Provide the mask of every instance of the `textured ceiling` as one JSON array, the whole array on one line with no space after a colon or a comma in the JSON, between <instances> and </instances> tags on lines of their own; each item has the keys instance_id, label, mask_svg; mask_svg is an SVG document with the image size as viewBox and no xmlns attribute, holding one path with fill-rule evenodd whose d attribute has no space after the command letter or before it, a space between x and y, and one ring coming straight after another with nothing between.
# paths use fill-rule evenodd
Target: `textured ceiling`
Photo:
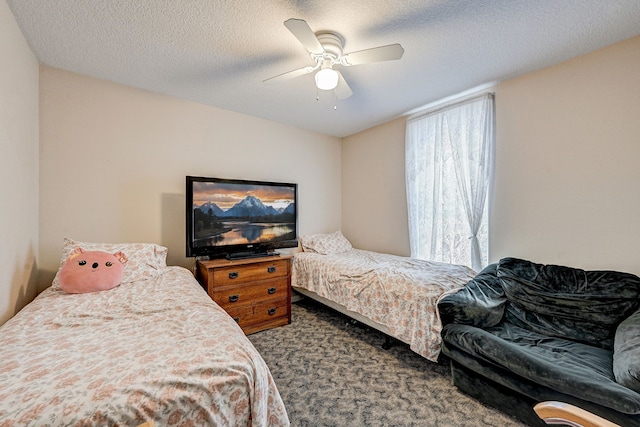
<instances>
[{"instance_id":1,"label":"textured ceiling","mask_svg":"<svg viewBox=\"0 0 640 427\"><path fill-rule=\"evenodd\" d=\"M346 136L392 119L421 106L480 85L510 78L559 62L640 34L640 0L312 0L7 0L32 50L41 62L54 67L259 117L339 137ZM292 17L306 20L313 31L334 30L345 38L344 52L350 52L399 42L406 50L401 60L339 68L354 92L347 100L336 100L333 92L317 91L311 74L274 85L263 84L265 79L312 63L308 53L282 23Z\"/></svg>"}]
</instances>

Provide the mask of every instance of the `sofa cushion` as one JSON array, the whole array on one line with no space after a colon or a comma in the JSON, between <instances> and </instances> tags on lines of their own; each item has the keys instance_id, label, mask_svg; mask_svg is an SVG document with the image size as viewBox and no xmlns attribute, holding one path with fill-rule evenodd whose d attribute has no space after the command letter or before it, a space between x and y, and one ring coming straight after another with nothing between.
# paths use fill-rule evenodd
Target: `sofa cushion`
<instances>
[{"instance_id":1,"label":"sofa cushion","mask_svg":"<svg viewBox=\"0 0 640 427\"><path fill-rule=\"evenodd\" d=\"M472 326L452 324L444 327L442 332L445 348L451 346L466 354L512 373L517 376L579 399L586 400L628 414L640 414L640 394L615 382L612 370L612 352L607 350L571 341L535 333L504 322L498 326L486 329L477 328Z\"/></svg>"},{"instance_id":2,"label":"sofa cushion","mask_svg":"<svg viewBox=\"0 0 640 427\"><path fill-rule=\"evenodd\" d=\"M578 341L611 350L616 329L619 323L636 310L640 304L640 278L632 274L612 271L588 271L563 266L538 264L515 258L505 258L498 263L497 274L501 281L507 300L505 317L507 321L526 329L545 335Z\"/></svg>"},{"instance_id":3,"label":"sofa cushion","mask_svg":"<svg viewBox=\"0 0 640 427\"><path fill-rule=\"evenodd\" d=\"M618 326L615 336L613 362L613 371L617 382L640 393L640 309L626 319Z\"/></svg>"}]
</instances>

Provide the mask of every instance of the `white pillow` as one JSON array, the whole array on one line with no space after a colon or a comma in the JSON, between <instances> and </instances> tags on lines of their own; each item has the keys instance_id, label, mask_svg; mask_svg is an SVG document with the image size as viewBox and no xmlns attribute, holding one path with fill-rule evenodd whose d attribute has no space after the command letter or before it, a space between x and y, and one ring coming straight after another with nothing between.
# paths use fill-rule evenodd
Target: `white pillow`
<instances>
[{"instance_id":1,"label":"white pillow","mask_svg":"<svg viewBox=\"0 0 640 427\"><path fill-rule=\"evenodd\" d=\"M309 252L314 252L326 255L331 254L340 253L352 250L353 248L351 244L340 231L328 234L317 234L305 236L300 236L299 240L304 251Z\"/></svg>"},{"instance_id":2,"label":"white pillow","mask_svg":"<svg viewBox=\"0 0 640 427\"><path fill-rule=\"evenodd\" d=\"M53 287L59 287L59 283L58 276L63 265L71 252L79 246L86 251L103 251L113 254L121 251L129 258L123 272L122 283L144 280L156 277L166 265L166 260L168 249L165 247L151 243L100 243L80 242L65 238L63 243L62 254L60 265L52 284Z\"/></svg>"}]
</instances>

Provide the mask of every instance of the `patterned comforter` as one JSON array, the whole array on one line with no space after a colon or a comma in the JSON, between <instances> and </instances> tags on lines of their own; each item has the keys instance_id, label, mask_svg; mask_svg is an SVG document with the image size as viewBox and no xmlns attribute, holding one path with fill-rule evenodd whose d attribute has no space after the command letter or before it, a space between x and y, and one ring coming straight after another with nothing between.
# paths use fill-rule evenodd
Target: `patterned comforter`
<instances>
[{"instance_id":1,"label":"patterned comforter","mask_svg":"<svg viewBox=\"0 0 640 427\"><path fill-rule=\"evenodd\" d=\"M68 294L50 287L0 328L0 426L116 426L134 426L146 420L153 420L160 426L288 426L289 422L284 405L265 362L234 321L206 295L188 270L180 267L166 267L158 277L149 280L125 283L111 290L85 294Z\"/></svg>"},{"instance_id":2,"label":"patterned comforter","mask_svg":"<svg viewBox=\"0 0 640 427\"><path fill-rule=\"evenodd\" d=\"M293 285L313 292L389 328L393 336L409 344L413 351L432 361L437 361L441 346L441 324L437 310L437 302L441 297L462 287L475 276L475 272L464 266L432 262L356 249L345 252L325 255L311 252L300 252L295 255L293 267Z\"/></svg>"}]
</instances>

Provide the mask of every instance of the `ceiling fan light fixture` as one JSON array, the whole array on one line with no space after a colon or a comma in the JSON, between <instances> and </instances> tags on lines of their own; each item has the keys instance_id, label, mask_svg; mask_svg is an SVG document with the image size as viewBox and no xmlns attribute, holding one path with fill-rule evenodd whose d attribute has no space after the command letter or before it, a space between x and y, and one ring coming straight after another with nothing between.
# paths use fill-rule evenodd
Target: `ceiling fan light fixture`
<instances>
[{"instance_id":1,"label":"ceiling fan light fixture","mask_svg":"<svg viewBox=\"0 0 640 427\"><path fill-rule=\"evenodd\" d=\"M336 71L329 67L323 68L316 73L315 78L316 85L318 89L323 90L331 90L335 89L338 84L339 77L337 71Z\"/></svg>"}]
</instances>

